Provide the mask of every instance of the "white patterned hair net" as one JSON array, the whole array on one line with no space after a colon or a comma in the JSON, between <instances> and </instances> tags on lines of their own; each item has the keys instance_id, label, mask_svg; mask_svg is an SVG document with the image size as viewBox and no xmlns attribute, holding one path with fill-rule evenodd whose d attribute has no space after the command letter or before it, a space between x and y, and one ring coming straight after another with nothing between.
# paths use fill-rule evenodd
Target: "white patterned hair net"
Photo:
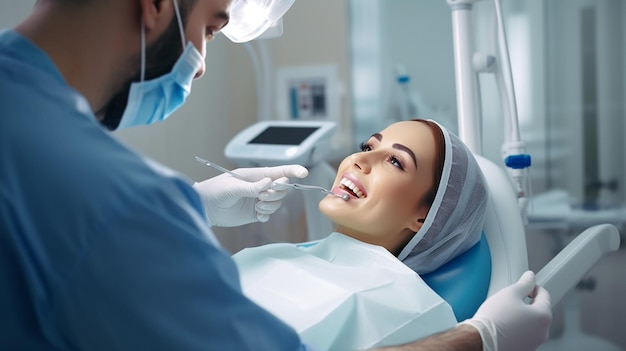
<instances>
[{"instance_id":1,"label":"white patterned hair net","mask_svg":"<svg viewBox=\"0 0 626 351\"><path fill-rule=\"evenodd\" d=\"M437 123L443 134L445 143L444 164L440 182L432 205L421 228L401 251L398 257L401 261L419 274L430 273L467 250L478 242L482 234L486 204L488 195L483 175L472 153L460 139Z\"/></svg>"}]
</instances>

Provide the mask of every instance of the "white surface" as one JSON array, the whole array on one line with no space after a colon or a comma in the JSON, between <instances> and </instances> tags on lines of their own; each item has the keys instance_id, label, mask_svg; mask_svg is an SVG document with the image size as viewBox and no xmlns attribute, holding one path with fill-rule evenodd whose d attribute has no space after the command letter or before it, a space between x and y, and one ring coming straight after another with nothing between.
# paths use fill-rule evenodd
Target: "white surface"
<instances>
[{"instance_id":1,"label":"white surface","mask_svg":"<svg viewBox=\"0 0 626 351\"><path fill-rule=\"evenodd\" d=\"M530 211L528 216L529 226L534 229L577 229L584 228L603 223L610 223L616 225L620 225L626 223L626 206L604 207L600 207L597 209L584 209L574 205L571 197L566 191L559 189L554 189L534 196L531 200Z\"/></svg>"},{"instance_id":2,"label":"white surface","mask_svg":"<svg viewBox=\"0 0 626 351\"><path fill-rule=\"evenodd\" d=\"M593 266L602 257L609 252L615 251L619 248L620 240L619 232L615 226L610 224L602 224L587 229L576 237L547 264L537 274L537 284L542 286L550 292L552 304L557 304L567 292L571 290Z\"/></svg>"},{"instance_id":3,"label":"white surface","mask_svg":"<svg viewBox=\"0 0 626 351\"><path fill-rule=\"evenodd\" d=\"M325 160L330 150L330 140L336 128L336 123L328 121L288 121L271 120L257 122L238 133L227 145L224 152L226 157L240 167L277 166L287 164L300 164L306 167L311 166ZM297 145L284 145L278 144L264 143L249 143L256 137L268 129L274 127L292 129L312 127L317 129Z\"/></svg>"}]
</instances>

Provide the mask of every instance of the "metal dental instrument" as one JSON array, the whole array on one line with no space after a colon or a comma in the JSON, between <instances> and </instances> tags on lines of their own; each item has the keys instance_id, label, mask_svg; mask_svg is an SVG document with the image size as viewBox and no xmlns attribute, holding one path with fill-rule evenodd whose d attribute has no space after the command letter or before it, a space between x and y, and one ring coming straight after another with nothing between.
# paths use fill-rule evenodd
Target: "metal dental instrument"
<instances>
[{"instance_id":1,"label":"metal dental instrument","mask_svg":"<svg viewBox=\"0 0 626 351\"><path fill-rule=\"evenodd\" d=\"M327 194L336 196L343 199L345 201L346 201L350 198L348 194L344 194L342 195L334 193L320 186L306 185L295 183L281 183L281 185L289 187L296 189L305 190L317 190Z\"/></svg>"},{"instance_id":2,"label":"metal dental instrument","mask_svg":"<svg viewBox=\"0 0 626 351\"><path fill-rule=\"evenodd\" d=\"M348 194L339 195L341 194L336 194L320 186L307 185L295 183L280 183L281 186L291 187L291 188L303 190L317 190L327 194L336 196L346 201L350 198ZM195 156L196 161L211 167L224 173L227 173L238 179L249 182L252 181L227 169L219 165L199 157Z\"/></svg>"},{"instance_id":3,"label":"metal dental instrument","mask_svg":"<svg viewBox=\"0 0 626 351\"><path fill-rule=\"evenodd\" d=\"M227 173L238 179L249 182L253 182L251 180L246 178L231 171L219 165L204 159L197 156L195 156L196 161L197 161L211 167L224 173Z\"/></svg>"}]
</instances>

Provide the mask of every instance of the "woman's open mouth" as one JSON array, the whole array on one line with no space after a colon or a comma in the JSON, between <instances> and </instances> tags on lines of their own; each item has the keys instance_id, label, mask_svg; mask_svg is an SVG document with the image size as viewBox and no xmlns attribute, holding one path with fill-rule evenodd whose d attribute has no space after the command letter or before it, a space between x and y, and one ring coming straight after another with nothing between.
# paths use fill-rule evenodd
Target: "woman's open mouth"
<instances>
[{"instance_id":1,"label":"woman's open mouth","mask_svg":"<svg viewBox=\"0 0 626 351\"><path fill-rule=\"evenodd\" d=\"M364 191L359 188L355 183L350 180L346 178L342 178L340 182L339 188L347 192L351 195L357 198L361 198L365 197L364 192Z\"/></svg>"}]
</instances>

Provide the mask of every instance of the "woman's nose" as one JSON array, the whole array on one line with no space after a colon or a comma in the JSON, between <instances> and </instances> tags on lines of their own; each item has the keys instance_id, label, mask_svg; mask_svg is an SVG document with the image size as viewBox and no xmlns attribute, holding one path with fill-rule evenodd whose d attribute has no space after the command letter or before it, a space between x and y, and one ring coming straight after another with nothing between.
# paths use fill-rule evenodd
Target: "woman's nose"
<instances>
[{"instance_id":1,"label":"woman's nose","mask_svg":"<svg viewBox=\"0 0 626 351\"><path fill-rule=\"evenodd\" d=\"M371 169L371 164L368 156L366 155L370 152L363 152L359 153L356 153L352 155L352 163L354 167L355 167L362 172L367 173L369 173Z\"/></svg>"}]
</instances>

